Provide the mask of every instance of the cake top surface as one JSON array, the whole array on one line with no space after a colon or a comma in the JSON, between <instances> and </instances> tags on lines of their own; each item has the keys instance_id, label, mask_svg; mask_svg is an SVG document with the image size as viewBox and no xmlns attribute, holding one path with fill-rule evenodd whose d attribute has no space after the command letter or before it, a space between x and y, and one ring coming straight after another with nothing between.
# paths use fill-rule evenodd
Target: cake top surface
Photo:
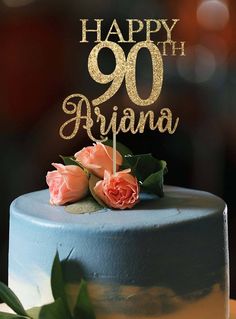
<instances>
[{"instance_id":1,"label":"cake top surface","mask_svg":"<svg viewBox=\"0 0 236 319\"><path fill-rule=\"evenodd\" d=\"M11 206L11 214L21 218L28 219L35 223L46 223L54 227L62 227L62 225L70 225L74 229L77 227L81 228L103 230L107 230L114 229L119 230L156 227L181 222L187 222L194 219L199 219L222 213L226 206L223 200L216 196L206 192L171 186L165 186L165 196L162 198L152 195L146 194L141 194L141 201L133 209L125 210L111 210L106 208L102 208L93 213L73 214L66 211L66 206L53 206L49 204L49 190L43 190L30 193L23 195L14 200Z\"/></svg>"}]
</instances>

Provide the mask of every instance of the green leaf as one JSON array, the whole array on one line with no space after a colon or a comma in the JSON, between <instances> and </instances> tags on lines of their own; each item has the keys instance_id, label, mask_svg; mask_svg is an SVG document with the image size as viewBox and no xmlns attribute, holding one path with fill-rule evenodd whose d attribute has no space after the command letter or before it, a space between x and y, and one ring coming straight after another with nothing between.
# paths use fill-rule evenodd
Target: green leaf
<instances>
[{"instance_id":1,"label":"green leaf","mask_svg":"<svg viewBox=\"0 0 236 319\"><path fill-rule=\"evenodd\" d=\"M71 317L68 304L65 290L65 286L63 276L62 269L60 261L58 251L55 256L52 268L51 275L51 283L52 293L55 300L60 299L61 299L64 304L64 306L67 311L67 318L69 318Z\"/></svg>"},{"instance_id":2,"label":"green leaf","mask_svg":"<svg viewBox=\"0 0 236 319\"><path fill-rule=\"evenodd\" d=\"M119 153L123 156L131 154L129 155L132 155L133 154L131 150L126 146L119 142L116 142L116 148ZM103 142L103 144L109 146L113 147L113 141L110 139L106 140L108 141Z\"/></svg>"},{"instance_id":3,"label":"green leaf","mask_svg":"<svg viewBox=\"0 0 236 319\"><path fill-rule=\"evenodd\" d=\"M34 307L32 308L27 310L27 314L28 314L30 318L34 319L38 319L39 317L40 312L42 308L43 307Z\"/></svg>"},{"instance_id":4,"label":"green leaf","mask_svg":"<svg viewBox=\"0 0 236 319\"><path fill-rule=\"evenodd\" d=\"M91 173L89 180L89 186L90 192L93 197L100 206L105 207L106 207L105 203L95 194L94 189L95 186L97 182L101 180L101 179L92 174Z\"/></svg>"},{"instance_id":5,"label":"green leaf","mask_svg":"<svg viewBox=\"0 0 236 319\"><path fill-rule=\"evenodd\" d=\"M60 298L65 301L66 300L66 296L64 284L62 269L60 261L58 252L57 251L53 262L51 274L51 283L52 293L55 300L59 298Z\"/></svg>"},{"instance_id":6,"label":"green leaf","mask_svg":"<svg viewBox=\"0 0 236 319\"><path fill-rule=\"evenodd\" d=\"M29 317L19 315L15 314L6 313L4 312L0 312L0 319L26 319L26 318L28 319Z\"/></svg>"},{"instance_id":7,"label":"green leaf","mask_svg":"<svg viewBox=\"0 0 236 319\"><path fill-rule=\"evenodd\" d=\"M122 169L130 168L134 176L136 176L141 185L142 190L147 192L154 193L161 197L164 195L163 190L164 176L167 171L167 166L165 161L159 160L155 158L150 154L143 154L139 155L130 155L126 156L123 164Z\"/></svg>"},{"instance_id":8,"label":"green leaf","mask_svg":"<svg viewBox=\"0 0 236 319\"><path fill-rule=\"evenodd\" d=\"M164 180L164 176L166 169L166 162L162 161L162 168L157 172L152 174L145 179L141 186L142 187L144 191L150 192L156 194L161 197L165 196L164 195L163 188Z\"/></svg>"},{"instance_id":9,"label":"green leaf","mask_svg":"<svg viewBox=\"0 0 236 319\"><path fill-rule=\"evenodd\" d=\"M143 182L147 177L155 172L160 170L162 167L161 161L155 158L150 154L139 154L141 155L125 156L125 161L124 165L126 165L125 169L126 168L131 168L133 173L137 178L139 181Z\"/></svg>"},{"instance_id":10,"label":"green leaf","mask_svg":"<svg viewBox=\"0 0 236 319\"><path fill-rule=\"evenodd\" d=\"M73 165L80 166L78 162L77 162L73 156L64 156L60 155L60 156L64 163L64 165Z\"/></svg>"},{"instance_id":11,"label":"green leaf","mask_svg":"<svg viewBox=\"0 0 236 319\"><path fill-rule=\"evenodd\" d=\"M92 213L101 210L102 207L101 206L92 196L88 196L82 199L78 202L64 206L65 211L72 214L79 214Z\"/></svg>"},{"instance_id":12,"label":"green leaf","mask_svg":"<svg viewBox=\"0 0 236 319\"><path fill-rule=\"evenodd\" d=\"M67 319L72 317L68 317L68 313L64 303L62 299L60 298L54 302L50 304L42 306L41 311L40 309L39 315L37 319Z\"/></svg>"},{"instance_id":13,"label":"green leaf","mask_svg":"<svg viewBox=\"0 0 236 319\"><path fill-rule=\"evenodd\" d=\"M27 316L27 314L23 307L23 306L20 301L11 289L7 287L4 283L0 282L0 299L5 303L17 314L23 316Z\"/></svg>"},{"instance_id":14,"label":"green leaf","mask_svg":"<svg viewBox=\"0 0 236 319\"><path fill-rule=\"evenodd\" d=\"M96 319L95 313L88 294L88 291L86 282L82 279L81 282L79 291L76 303L74 310L74 319Z\"/></svg>"}]
</instances>

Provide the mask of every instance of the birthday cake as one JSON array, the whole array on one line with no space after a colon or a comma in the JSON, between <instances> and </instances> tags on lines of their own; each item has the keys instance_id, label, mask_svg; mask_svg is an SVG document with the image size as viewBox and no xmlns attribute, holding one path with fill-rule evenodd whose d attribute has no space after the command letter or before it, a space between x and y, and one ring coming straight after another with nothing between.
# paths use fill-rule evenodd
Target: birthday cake
<instances>
[{"instance_id":1,"label":"birthday cake","mask_svg":"<svg viewBox=\"0 0 236 319\"><path fill-rule=\"evenodd\" d=\"M227 318L228 308L228 260L226 206L221 199L209 193L182 188L166 186L164 198L153 195L141 194L141 200L134 208L127 210L114 210L96 207L90 198L86 202L81 201L80 207L84 214L73 214L73 206L53 206L49 204L49 190L44 190L27 194L16 199L11 206L9 266L9 286L18 294L26 308L50 302L52 298L50 287L50 271L56 249L63 261L68 293L72 304L76 295L77 284L82 277L87 280L90 294L97 318L124 318L213 319Z\"/></svg>"},{"instance_id":2,"label":"birthday cake","mask_svg":"<svg viewBox=\"0 0 236 319\"><path fill-rule=\"evenodd\" d=\"M173 134L178 127L179 119L168 107L158 107L159 117L154 105L161 93L163 82L163 56L168 55L168 45L172 56L184 56L184 41L177 42L172 40L172 32L179 20L127 19L129 35L126 41L115 18L105 39L101 40L102 19L82 19L82 43L88 43L88 34L93 33L98 37L88 57L88 71L91 78L99 85L109 85L101 95L92 90L91 98L77 92L66 97L62 105L62 110L68 117L59 130L60 136L66 140L74 138L81 128L85 129L90 140L96 143L79 151L71 157L60 156L65 163L52 163L55 169L47 173L46 179L49 189L26 194L18 198L11 204L10 213L9 270L9 286L19 297L22 303L4 286L0 286L8 303L17 314L24 318L39 319L145 319L149 318L170 319L227 319L229 293L228 272L227 208L223 200L207 192L163 185L167 167L166 161L156 159L150 154L135 155L125 146L115 141L118 133L143 133L145 129ZM150 92L145 97L137 87L136 71L138 56L144 48L150 55L152 66L152 83ZM118 107L117 102L113 106L106 104L121 88L125 87L127 96L135 107ZM114 56L115 65L113 71L103 73L98 56L109 49ZM166 41L154 41L151 36L162 28L166 31ZM138 43L133 37L146 26L146 38ZM131 47L127 55L122 47L121 43L129 43ZM37 312L28 308L45 305ZM118 43L111 41L114 35L118 36ZM109 134L113 136L112 144L108 139ZM96 23L96 28L90 26L90 22ZM163 51L159 51L162 43Z\"/></svg>"}]
</instances>

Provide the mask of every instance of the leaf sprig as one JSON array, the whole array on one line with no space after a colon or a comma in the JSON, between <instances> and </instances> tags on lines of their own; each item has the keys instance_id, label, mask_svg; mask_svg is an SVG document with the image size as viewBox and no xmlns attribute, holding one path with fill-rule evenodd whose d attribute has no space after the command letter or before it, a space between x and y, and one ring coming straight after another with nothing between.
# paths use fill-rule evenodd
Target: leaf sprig
<instances>
[{"instance_id":1,"label":"leaf sprig","mask_svg":"<svg viewBox=\"0 0 236 319\"><path fill-rule=\"evenodd\" d=\"M70 310L68 303L68 297L66 293L61 263L57 252L55 256L52 268L51 275L51 283L52 293L55 301L49 304L45 305L41 307L34 307L26 311L18 298L11 289L4 284L5 283L0 283L0 296L1 300L9 306L15 313L15 314L8 313L4 312L0 312L0 319L96 319L95 313L91 302L89 296L87 287L87 283L82 279L80 283L79 290L76 302L74 309Z\"/></svg>"},{"instance_id":2,"label":"leaf sprig","mask_svg":"<svg viewBox=\"0 0 236 319\"><path fill-rule=\"evenodd\" d=\"M152 156L152 154L144 154L134 155L130 149L126 146L119 142L117 142L117 149L123 157L123 163L121 169L125 169L130 168L132 173L138 180L140 185L143 192L153 193L161 197L165 196L164 195L163 187L164 181L164 175L168 172L167 167L167 163ZM112 140L107 140L104 144L112 147Z\"/></svg>"}]
</instances>

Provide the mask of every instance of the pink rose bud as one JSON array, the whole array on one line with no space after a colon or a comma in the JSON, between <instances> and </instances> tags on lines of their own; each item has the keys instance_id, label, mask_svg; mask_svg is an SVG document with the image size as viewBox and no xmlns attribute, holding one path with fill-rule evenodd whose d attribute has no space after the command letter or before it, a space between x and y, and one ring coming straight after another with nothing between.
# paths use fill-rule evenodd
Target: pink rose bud
<instances>
[{"instance_id":1,"label":"pink rose bud","mask_svg":"<svg viewBox=\"0 0 236 319\"><path fill-rule=\"evenodd\" d=\"M84 148L80 151L75 154L76 161L77 161L91 173L97 176L98 177L103 178L104 176L104 171L106 170L110 173L112 173L113 167L113 162L112 155L113 149L109 146L105 146L105 145L101 143L97 143L92 146L86 147ZM120 166L121 166L123 159L121 154L117 151L116 152L116 170L118 171Z\"/></svg>"},{"instance_id":2,"label":"pink rose bud","mask_svg":"<svg viewBox=\"0 0 236 319\"><path fill-rule=\"evenodd\" d=\"M53 205L62 205L66 203L78 201L86 195L88 190L88 178L85 172L79 166L73 165L64 166L63 164L53 163L52 164L56 169L56 170L48 172L46 177L46 181L49 187L50 195L50 203Z\"/></svg>"},{"instance_id":3,"label":"pink rose bud","mask_svg":"<svg viewBox=\"0 0 236 319\"><path fill-rule=\"evenodd\" d=\"M104 180L97 182L94 188L95 193L108 207L121 209L132 208L139 200L139 186L136 177L130 174L131 169L127 169L116 173L116 174L112 175L109 171L105 171Z\"/></svg>"}]
</instances>

